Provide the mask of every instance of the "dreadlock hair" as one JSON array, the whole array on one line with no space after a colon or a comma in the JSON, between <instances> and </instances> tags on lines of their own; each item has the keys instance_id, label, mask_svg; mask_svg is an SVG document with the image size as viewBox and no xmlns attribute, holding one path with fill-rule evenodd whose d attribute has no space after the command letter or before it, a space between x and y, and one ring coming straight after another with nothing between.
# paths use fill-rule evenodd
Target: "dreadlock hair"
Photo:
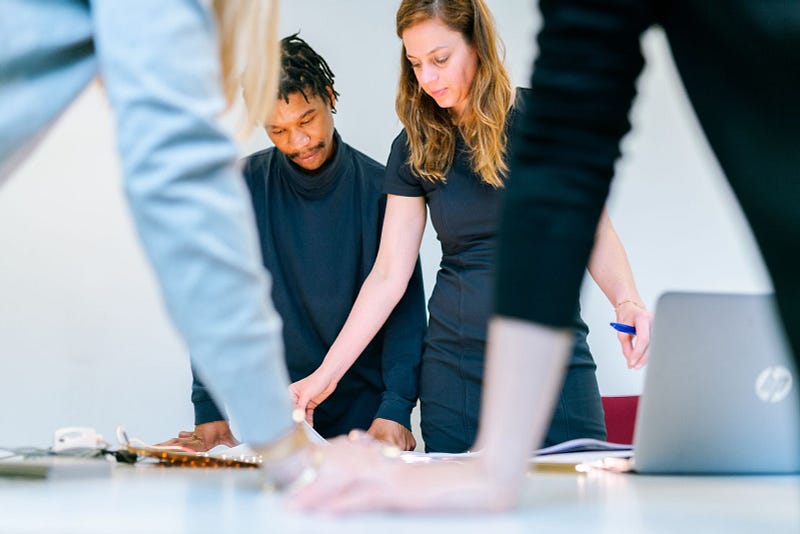
<instances>
[{"instance_id":1,"label":"dreadlock hair","mask_svg":"<svg viewBox=\"0 0 800 534\"><path fill-rule=\"evenodd\" d=\"M298 92L308 101L310 97L318 96L327 102L335 114L335 97L338 98L339 94L334 88L334 75L326 61L318 54L302 39L298 37L298 32L281 40L281 64L278 96L288 103L290 94Z\"/></svg>"}]
</instances>

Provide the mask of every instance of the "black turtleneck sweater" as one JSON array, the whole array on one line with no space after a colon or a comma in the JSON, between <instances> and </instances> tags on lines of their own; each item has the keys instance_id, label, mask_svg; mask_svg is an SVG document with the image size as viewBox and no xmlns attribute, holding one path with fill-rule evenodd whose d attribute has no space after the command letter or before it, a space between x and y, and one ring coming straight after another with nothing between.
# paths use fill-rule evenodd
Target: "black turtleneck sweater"
<instances>
[{"instance_id":1,"label":"black turtleneck sweater","mask_svg":"<svg viewBox=\"0 0 800 534\"><path fill-rule=\"evenodd\" d=\"M282 318L287 365L292 382L305 377L317 369L345 322L362 284L372 268L378 249L386 198L382 191L384 167L367 156L344 143L336 132L334 155L321 169L313 173L302 170L275 148L266 149L245 158L243 171L253 202L264 265L272 276L272 299ZM419 367L426 322L421 270L418 262L406 293L382 329L339 383L334 393L315 410L314 427L326 438L357 428L367 429L374 418L390 419L410 428L410 413L417 400ZM223 415L195 374L192 395L196 424L223 419Z\"/></svg>"}]
</instances>

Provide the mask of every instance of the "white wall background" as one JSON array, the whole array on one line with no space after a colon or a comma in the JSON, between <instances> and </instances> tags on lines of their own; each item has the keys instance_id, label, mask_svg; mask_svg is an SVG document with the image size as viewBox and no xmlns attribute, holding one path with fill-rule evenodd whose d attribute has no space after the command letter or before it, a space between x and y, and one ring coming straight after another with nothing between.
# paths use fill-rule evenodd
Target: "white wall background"
<instances>
[{"instance_id":1,"label":"white wall background","mask_svg":"<svg viewBox=\"0 0 800 534\"><path fill-rule=\"evenodd\" d=\"M93 426L110 439L117 424L125 424L130 434L153 442L192 426L188 359L165 314L150 271L139 248L122 199L112 120L100 89L92 85L56 125L32 157L0 191L0 446L49 445L54 428L71 425ZM749 232L701 133L678 81L661 31L652 31L643 39L648 66L640 81L640 95L633 112L634 132L626 138L609 210L627 250L645 303L652 308L659 294L670 289L759 292L771 289ZM341 97L336 123L344 139L381 162L386 160L390 143L400 128L393 107L400 46L393 29L397 1L339 0L295 0L281 2L281 35L297 31L330 62ZM592 330L590 339L598 364L602 394L633 394L641 391L643 373L627 370L608 322L614 316L610 305L592 283L586 283L582 298L584 317ZM489 0L507 48L507 64L517 85L527 84L539 17L530 0ZM439 246L429 228L422 249L427 288L430 292L439 258ZM242 145L243 155L269 144L262 132Z\"/></svg>"}]
</instances>

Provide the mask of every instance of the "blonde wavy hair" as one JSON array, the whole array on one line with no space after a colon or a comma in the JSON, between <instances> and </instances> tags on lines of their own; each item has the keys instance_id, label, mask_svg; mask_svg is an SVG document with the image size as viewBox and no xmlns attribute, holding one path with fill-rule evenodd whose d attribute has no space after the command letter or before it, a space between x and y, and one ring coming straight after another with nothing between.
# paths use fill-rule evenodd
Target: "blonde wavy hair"
<instances>
[{"instance_id":1,"label":"blonde wavy hair","mask_svg":"<svg viewBox=\"0 0 800 534\"><path fill-rule=\"evenodd\" d=\"M264 117L268 117L276 100L280 52L278 34L278 0L213 0L213 11L217 22L223 94L229 108L233 105L241 87L247 96L247 130L263 121Z\"/></svg>"},{"instance_id":2,"label":"blonde wavy hair","mask_svg":"<svg viewBox=\"0 0 800 534\"><path fill-rule=\"evenodd\" d=\"M492 15L483 0L402 0L396 15L396 33L401 40L405 30L423 21L437 19L454 31L461 33L468 44L474 48L478 59L477 69L464 113L455 121L448 109L440 108L433 99L421 89L406 54L405 45L401 50L401 70L395 108L408 136L409 164L414 172L422 178L434 182L444 182L446 173L451 168L455 154L456 135L460 133L469 150L472 169L479 175L482 181L496 188L501 188L508 169L505 159L507 145L506 118L513 100L513 90L509 76L503 64L505 48L496 31Z\"/></svg>"}]
</instances>

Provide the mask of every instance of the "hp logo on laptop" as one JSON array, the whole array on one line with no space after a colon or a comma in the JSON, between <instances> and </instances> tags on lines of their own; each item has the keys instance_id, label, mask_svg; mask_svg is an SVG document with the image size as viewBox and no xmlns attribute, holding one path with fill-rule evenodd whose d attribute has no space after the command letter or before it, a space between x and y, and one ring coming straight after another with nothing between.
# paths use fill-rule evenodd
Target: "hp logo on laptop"
<instances>
[{"instance_id":1,"label":"hp logo on laptop","mask_svg":"<svg viewBox=\"0 0 800 534\"><path fill-rule=\"evenodd\" d=\"M792 376L789 370L785 367L777 365L768 367L761 371L758 376L755 383L755 393L762 402L775 403L782 401L789 393L792 387Z\"/></svg>"}]
</instances>

